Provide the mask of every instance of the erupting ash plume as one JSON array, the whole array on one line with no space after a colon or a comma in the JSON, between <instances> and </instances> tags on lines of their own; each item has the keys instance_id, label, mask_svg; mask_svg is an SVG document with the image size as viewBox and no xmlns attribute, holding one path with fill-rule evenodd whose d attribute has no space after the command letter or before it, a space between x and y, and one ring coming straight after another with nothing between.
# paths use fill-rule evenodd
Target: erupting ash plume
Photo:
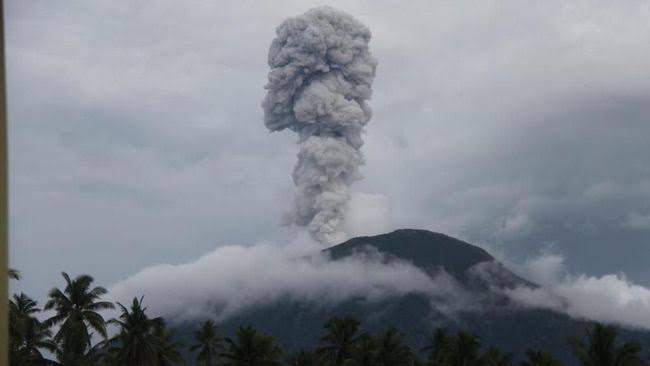
<instances>
[{"instance_id":1,"label":"erupting ash plume","mask_svg":"<svg viewBox=\"0 0 650 366\"><path fill-rule=\"evenodd\" d=\"M371 96L371 87L377 63L369 51L370 30L349 15L329 7L321 7L309 11L303 15L285 20L276 30L277 36L271 44L268 60L271 70L268 75L267 94L263 104L266 127L272 131L291 129L299 135L299 145L298 162L292 174L297 190L294 207L287 221L295 225L306 226L313 237L320 242L328 244L345 238L342 228L344 214L350 198L349 185L360 177L359 167L364 161L360 149L363 144L361 133L371 117L371 110L366 102Z\"/></svg>"}]
</instances>

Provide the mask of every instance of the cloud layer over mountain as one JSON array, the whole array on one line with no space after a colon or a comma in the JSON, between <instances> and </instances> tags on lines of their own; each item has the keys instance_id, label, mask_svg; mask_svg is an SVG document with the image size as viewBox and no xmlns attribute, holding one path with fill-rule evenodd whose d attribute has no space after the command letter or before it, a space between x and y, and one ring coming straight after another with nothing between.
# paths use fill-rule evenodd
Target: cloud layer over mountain
<instances>
[{"instance_id":1,"label":"cloud layer over mountain","mask_svg":"<svg viewBox=\"0 0 650 366\"><path fill-rule=\"evenodd\" d=\"M16 286L36 297L54 286L59 271L94 274L100 284L109 284L156 263L188 263L223 243L283 242L278 218L293 198L293 183L288 175L295 163L295 135L269 134L262 126L268 46L277 25L288 16L304 13L318 2L229 3L161 1L154 4L76 1L65 2L12 1L5 4L10 123L11 263L26 275ZM354 185L358 191L381 195L381 207L390 207L385 224L390 228L421 227L457 236L522 261L545 247L563 255L569 272L601 276L624 271L628 280L650 287L650 251L648 245L650 206L650 143L650 79L645 77L650 60L650 10L644 1L602 3L547 1L534 4L512 1L499 6L489 3L408 1L396 13L393 1L331 1L331 5L348 12L373 30L372 53L381 61L373 87L373 120L365 136L363 180Z\"/></svg>"},{"instance_id":2,"label":"cloud layer over mountain","mask_svg":"<svg viewBox=\"0 0 650 366\"><path fill-rule=\"evenodd\" d=\"M565 313L573 317L623 325L631 327L650 329L650 289L632 282L622 273L599 276L582 275L573 275L567 272L564 266L564 257L552 254L544 254L530 261L527 265L527 273L530 279L542 285L542 287L534 289L526 287L519 287L506 292L512 299L526 306L545 308Z\"/></svg>"},{"instance_id":3,"label":"cloud layer over mountain","mask_svg":"<svg viewBox=\"0 0 650 366\"><path fill-rule=\"evenodd\" d=\"M183 320L210 317L221 320L258 306L270 305L280 300L292 300L302 302L315 307L335 305L351 299L360 299L371 302L411 293L425 294L434 303L439 299L442 306L448 311L453 311L452 306L460 307L465 294L453 278L443 273L433 278L409 263L400 261L384 262L383 255L374 250L363 251L342 260L332 261L320 251L321 245L303 238L285 246L261 244L250 247L234 245L220 247L193 262L176 265L158 265L146 268L110 288L110 295L114 300L127 303L134 297L145 296L151 313L163 315L173 320Z\"/></svg>"},{"instance_id":4,"label":"cloud layer over mountain","mask_svg":"<svg viewBox=\"0 0 650 366\"><path fill-rule=\"evenodd\" d=\"M504 269L493 262L483 262L471 268L471 276L479 276L490 285L491 290L486 292L468 289L444 271L432 276L407 261L390 259L369 246L350 257L333 261L321 251L320 245L302 236L286 245L262 243L249 247L237 245L222 246L192 262L175 265L164 264L148 267L112 286L109 293L112 300L127 303L134 297L144 296L152 313L176 321L212 318L220 322L248 310L271 305L283 300L295 301L316 308L334 306L353 299L371 302L412 294L424 295L430 302L430 306L453 320L464 312L490 312L495 304L501 309L504 305L499 296L504 294L515 302L509 306L550 309L577 319L585 319L650 330L650 289L634 283L621 274L608 274L603 276L573 275L566 271L563 256L546 253L529 261L518 271L541 287L523 285L513 288L503 288L499 276Z\"/></svg>"}]
</instances>

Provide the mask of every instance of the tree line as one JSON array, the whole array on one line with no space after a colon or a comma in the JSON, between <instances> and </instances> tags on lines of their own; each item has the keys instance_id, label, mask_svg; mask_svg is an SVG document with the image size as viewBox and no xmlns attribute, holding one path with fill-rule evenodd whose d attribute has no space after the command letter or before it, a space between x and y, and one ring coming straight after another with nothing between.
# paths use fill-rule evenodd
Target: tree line
<instances>
[{"instance_id":1,"label":"tree line","mask_svg":"<svg viewBox=\"0 0 650 366\"><path fill-rule=\"evenodd\" d=\"M32 366L51 365L74 366L158 366L183 365L182 351L191 354L197 365L205 366L421 366L564 366L551 353L537 349L528 350L523 361L515 363L512 355L494 347L483 349L477 336L465 331L450 333L444 328L438 328L430 335L422 348L414 349L405 342L405 335L392 327L376 334L361 333L359 321L350 316L333 318L324 323L319 344L313 349L286 354L272 336L263 333L250 326L241 326L233 337L221 337L214 322L206 319L195 332L189 345L179 343L163 318L148 316L142 298L134 298L130 304L112 303L101 299L108 291L100 286L93 287L93 277L81 275L73 279L64 272L64 289L54 288L48 293L48 299L43 308L39 308L37 302L25 294L14 294L9 302L10 318L10 366ZM642 358L642 346L636 342L618 342L616 327L596 323L581 337L568 341L576 359L581 366L636 366L649 365ZM118 318L106 320L100 311L118 308ZM52 316L40 321L36 315L42 311L51 311ZM11 269L8 276L18 280L21 274ZM109 336L108 326L116 327L114 334Z\"/></svg>"}]
</instances>

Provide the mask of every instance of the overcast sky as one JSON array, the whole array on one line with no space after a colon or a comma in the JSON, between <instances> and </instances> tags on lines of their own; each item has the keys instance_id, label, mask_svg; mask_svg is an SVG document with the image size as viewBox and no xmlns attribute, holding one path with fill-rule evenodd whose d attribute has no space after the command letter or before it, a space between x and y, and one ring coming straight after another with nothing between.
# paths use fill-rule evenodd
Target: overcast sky
<instances>
[{"instance_id":1,"label":"overcast sky","mask_svg":"<svg viewBox=\"0 0 650 366\"><path fill-rule=\"evenodd\" d=\"M269 133L263 124L261 102L265 92L268 47L281 20L326 3L348 12L372 29L371 50L379 62L371 103L374 113L364 136L366 163L361 169L365 179L352 186L355 191L375 194L389 210L382 230L405 227L424 228L453 235L485 247L509 263L523 262L541 252L562 255L569 272L595 274L623 272L634 282L650 286L650 7L647 2L503 2L499 7L489 2L305 1L157 1L153 2L77 1L60 2L23 0L6 2L6 22L10 136L10 189L11 265L23 271L24 279L13 286L41 299L47 289L62 282L58 272L90 273L106 287L152 264L189 262L221 245L279 241L288 234L279 225L282 214L290 205L294 189L290 175L297 156L296 136L291 133Z\"/></svg>"}]
</instances>

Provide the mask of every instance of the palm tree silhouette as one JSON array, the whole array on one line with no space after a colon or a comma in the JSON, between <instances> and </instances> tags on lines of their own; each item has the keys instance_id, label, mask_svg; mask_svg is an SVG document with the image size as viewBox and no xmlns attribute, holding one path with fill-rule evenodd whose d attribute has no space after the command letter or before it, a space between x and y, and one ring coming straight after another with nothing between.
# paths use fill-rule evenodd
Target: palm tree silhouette
<instances>
[{"instance_id":1,"label":"palm tree silhouette","mask_svg":"<svg viewBox=\"0 0 650 366\"><path fill-rule=\"evenodd\" d=\"M172 366L181 361L182 359L179 349L183 346L181 342L174 341L175 334L171 329L167 328L166 324L163 318L158 318L161 320L153 322L153 334L157 343L157 351L156 353L158 362L157 366Z\"/></svg>"},{"instance_id":2,"label":"palm tree silhouette","mask_svg":"<svg viewBox=\"0 0 650 366\"><path fill-rule=\"evenodd\" d=\"M415 359L415 357L410 348L404 342L404 335L400 333L394 328L390 328L376 336L377 348L377 358L382 366L405 366L412 365Z\"/></svg>"},{"instance_id":3,"label":"palm tree silhouette","mask_svg":"<svg viewBox=\"0 0 650 366\"><path fill-rule=\"evenodd\" d=\"M194 339L195 343L188 349L193 352L199 351L196 360L199 365L208 366L214 366L221 347L221 339L216 334L216 330L215 323L211 320L207 320L202 325L200 329L194 333Z\"/></svg>"},{"instance_id":4,"label":"palm tree silhouette","mask_svg":"<svg viewBox=\"0 0 650 366\"><path fill-rule=\"evenodd\" d=\"M513 355L509 353L505 353L498 349L494 347L490 347L482 357L482 364L485 366L512 366L512 361Z\"/></svg>"},{"instance_id":5,"label":"palm tree silhouette","mask_svg":"<svg viewBox=\"0 0 650 366\"><path fill-rule=\"evenodd\" d=\"M11 279L20 280L21 278L20 272L19 271L15 269L9 268L8 271L8 275L9 279Z\"/></svg>"},{"instance_id":6,"label":"palm tree silhouette","mask_svg":"<svg viewBox=\"0 0 650 366\"><path fill-rule=\"evenodd\" d=\"M165 324L163 318L149 318L146 313L146 307L142 307L142 299L134 298L129 309L118 302L121 312L119 319L111 319L109 323L116 325L120 328L119 333L108 342L110 352L114 354L115 363L126 366L156 366L161 365L161 359L171 358L174 362L180 358L175 346L170 346L170 342L165 333Z\"/></svg>"},{"instance_id":7,"label":"palm tree silhouette","mask_svg":"<svg viewBox=\"0 0 650 366\"><path fill-rule=\"evenodd\" d=\"M460 330L455 336L451 338L450 344L444 360L444 364L450 366L479 366L481 363L481 359L479 354L480 350L480 343L477 336Z\"/></svg>"},{"instance_id":8,"label":"palm tree silhouette","mask_svg":"<svg viewBox=\"0 0 650 366\"><path fill-rule=\"evenodd\" d=\"M428 352L428 358L427 365L432 366L438 366L443 364L445 357L449 350L451 341L450 337L448 336L446 328L440 327L435 330L433 334L427 338L427 345L421 349L421 352Z\"/></svg>"},{"instance_id":9,"label":"palm tree silhouette","mask_svg":"<svg viewBox=\"0 0 650 366\"><path fill-rule=\"evenodd\" d=\"M640 354L641 352L641 345L635 342L627 342L620 345L617 342L617 330L613 326L596 323L591 330L586 330L583 339L573 339L571 342L573 352L583 366L634 366L643 364Z\"/></svg>"},{"instance_id":10,"label":"palm tree silhouette","mask_svg":"<svg viewBox=\"0 0 650 366\"><path fill-rule=\"evenodd\" d=\"M10 339L9 344L11 365L42 365L52 363L43 356L41 349L47 350L53 353L56 349L54 342L50 339L51 333L33 314L40 312L35 301L22 293L19 295L14 295L9 304L9 331Z\"/></svg>"},{"instance_id":11,"label":"palm tree silhouette","mask_svg":"<svg viewBox=\"0 0 650 366\"><path fill-rule=\"evenodd\" d=\"M67 283L63 291L54 287L49 293L49 299L44 308L46 310L55 310L56 314L45 321L44 325L48 327L61 324L59 329L54 336L54 341L60 346L56 356L61 360L65 360L65 364L82 364L87 363L87 352L91 350L91 334L88 328L92 329L105 339L107 335L106 330L106 322L98 311L115 308L111 302L97 301L103 295L107 293L106 289L102 287L90 288L94 278L87 275L80 275L72 281L66 272L61 273Z\"/></svg>"},{"instance_id":12,"label":"palm tree silhouette","mask_svg":"<svg viewBox=\"0 0 650 366\"><path fill-rule=\"evenodd\" d=\"M528 350L526 353L526 360L520 362L519 366L563 366L562 362L559 361L553 358L551 354L545 351L539 350Z\"/></svg>"},{"instance_id":13,"label":"palm tree silhouette","mask_svg":"<svg viewBox=\"0 0 650 366\"><path fill-rule=\"evenodd\" d=\"M352 358L356 366L375 366L377 363L377 345L375 339L371 335L363 333L358 339L354 348L352 352Z\"/></svg>"},{"instance_id":14,"label":"palm tree silhouette","mask_svg":"<svg viewBox=\"0 0 650 366\"><path fill-rule=\"evenodd\" d=\"M357 334L360 322L349 315L341 318L333 318L327 321L324 325L325 334L321 339L317 352L324 356L326 360L336 366L340 365L352 356L353 349L359 337Z\"/></svg>"},{"instance_id":15,"label":"palm tree silhouette","mask_svg":"<svg viewBox=\"0 0 650 366\"><path fill-rule=\"evenodd\" d=\"M282 352L280 348L274 344L274 339L267 335L258 332L252 326L240 327L236 335L236 339L225 338L226 347L226 351L220 354L226 361L225 365L234 366L277 366L281 365L280 359Z\"/></svg>"},{"instance_id":16,"label":"palm tree silhouette","mask_svg":"<svg viewBox=\"0 0 650 366\"><path fill-rule=\"evenodd\" d=\"M317 356L312 352L311 352L305 350L301 350L287 358L287 364L290 366L316 366L321 365Z\"/></svg>"}]
</instances>

